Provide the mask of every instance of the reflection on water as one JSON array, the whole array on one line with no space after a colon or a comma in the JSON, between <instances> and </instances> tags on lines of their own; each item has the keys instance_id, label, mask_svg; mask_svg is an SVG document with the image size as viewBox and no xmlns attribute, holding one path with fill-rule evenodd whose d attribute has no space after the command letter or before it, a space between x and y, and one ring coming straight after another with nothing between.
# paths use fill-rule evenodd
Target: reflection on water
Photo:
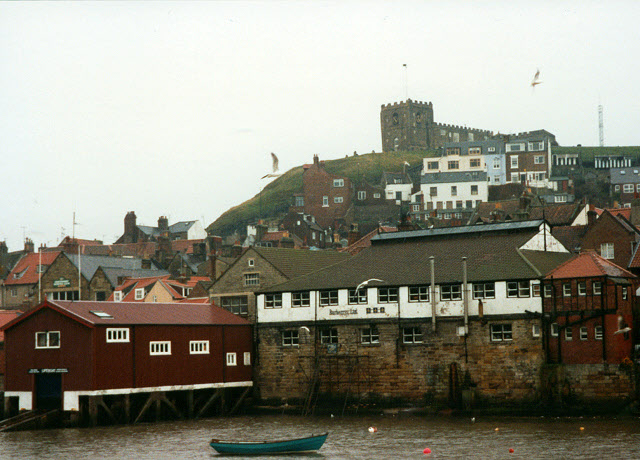
<instances>
[{"instance_id":1,"label":"reflection on water","mask_svg":"<svg viewBox=\"0 0 640 460\"><path fill-rule=\"evenodd\" d=\"M0 433L0 458L35 458L60 460L73 458L146 459L178 458L187 459L243 458L238 456L226 457L215 453L207 443L212 438L259 440L303 436L329 430L329 437L318 454L269 456L268 459L387 459L420 458L424 459L447 458L508 459L525 458L614 458L640 459L640 418L477 418L474 424L469 418L439 417L310 417L282 416L248 416L128 426L5 433ZM422 454L426 447L432 450L430 455ZM368 427L376 427L378 432L370 433Z\"/></svg>"}]
</instances>

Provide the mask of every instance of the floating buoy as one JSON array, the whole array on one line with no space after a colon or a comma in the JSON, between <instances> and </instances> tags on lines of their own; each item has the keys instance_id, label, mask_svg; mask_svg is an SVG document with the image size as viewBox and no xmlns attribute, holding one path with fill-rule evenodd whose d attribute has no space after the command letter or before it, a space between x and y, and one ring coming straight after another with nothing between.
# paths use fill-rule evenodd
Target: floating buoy
<instances>
[{"instance_id":1,"label":"floating buoy","mask_svg":"<svg viewBox=\"0 0 640 460\"><path fill-rule=\"evenodd\" d=\"M431 449L427 447L427 449L426 447L423 451L424 454L429 454L431 453Z\"/></svg>"},{"instance_id":2,"label":"floating buoy","mask_svg":"<svg viewBox=\"0 0 640 460\"><path fill-rule=\"evenodd\" d=\"M509 453L514 453L514 449L512 448L510 448L509 451Z\"/></svg>"},{"instance_id":3,"label":"floating buoy","mask_svg":"<svg viewBox=\"0 0 640 460\"><path fill-rule=\"evenodd\" d=\"M495 428L494 432L495 431L498 432L499 430L499 428Z\"/></svg>"},{"instance_id":4,"label":"floating buoy","mask_svg":"<svg viewBox=\"0 0 640 460\"><path fill-rule=\"evenodd\" d=\"M376 427L371 426L371 427L368 428L368 430L370 433L374 433L378 431Z\"/></svg>"},{"instance_id":5,"label":"floating buoy","mask_svg":"<svg viewBox=\"0 0 640 460\"><path fill-rule=\"evenodd\" d=\"M584 431L584 427L580 427L580 431Z\"/></svg>"},{"instance_id":6,"label":"floating buoy","mask_svg":"<svg viewBox=\"0 0 640 460\"><path fill-rule=\"evenodd\" d=\"M475 417L472 417L471 419L471 423L475 423L475 419L476 421Z\"/></svg>"}]
</instances>

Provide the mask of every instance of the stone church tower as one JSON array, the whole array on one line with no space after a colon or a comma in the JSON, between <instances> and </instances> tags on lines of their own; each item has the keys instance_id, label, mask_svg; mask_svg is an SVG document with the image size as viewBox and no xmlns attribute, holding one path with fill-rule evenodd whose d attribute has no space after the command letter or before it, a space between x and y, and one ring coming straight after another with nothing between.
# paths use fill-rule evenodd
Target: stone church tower
<instances>
[{"instance_id":1,"label":"stone church tower","mask_svg":"<svg viewBox=\"0 0 640 460\"><path fill-rule=\"evenodd\" d=\"M460 142L486 140L493 137L493 132L486 130L476 129L463 126L438 123L434 122L433 106L431 102L414 101L408 98L406 101L398 102L381 106L381 121L382 149L385 153L397 151L420 151L437 149L449 142Z\"/></svg>"},{"instance_id":2,"label":"stone church tower","mask_svg":"<svg viewBox=\"0 0 640 460\"><path fill-rule=\"evenodd\" d=\"M432 103L408 100L404 102L382 105L380 114L381 120L382 144L383 152L426 150L431 148L429 132L434 119Z\"/></svg>"}]
</instances>

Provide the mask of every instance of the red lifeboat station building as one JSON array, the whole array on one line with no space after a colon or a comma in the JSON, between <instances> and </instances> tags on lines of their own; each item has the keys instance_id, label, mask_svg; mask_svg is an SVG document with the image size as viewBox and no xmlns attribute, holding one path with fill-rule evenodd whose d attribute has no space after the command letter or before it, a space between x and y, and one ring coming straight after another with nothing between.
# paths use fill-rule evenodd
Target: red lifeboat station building
<instances>
[{"instance_id":1,"label":"red lifeboat station building","mask_svg":"<svg viewBox=\"0 0 640 460\"><path fill-rule=\"evenodd\" d=\"M182 415L180 408L185 406L191 416L194 409L194 392L200 392L195 398L209 408L215 399L225 401L224 389L236 389L236 399L243 399L252 386L252 330L249 322L219 307L210 304L47 301L4 325L6 360L5 408L22 410L45 409L62 409L66 411L88 411L92 421L96 421L99 406L115 422L120 422L117 408L126 407L125 423L138 413L137 421L155 400L159 409L163 400L178 415Z\"/></svg>"}]
</instances>

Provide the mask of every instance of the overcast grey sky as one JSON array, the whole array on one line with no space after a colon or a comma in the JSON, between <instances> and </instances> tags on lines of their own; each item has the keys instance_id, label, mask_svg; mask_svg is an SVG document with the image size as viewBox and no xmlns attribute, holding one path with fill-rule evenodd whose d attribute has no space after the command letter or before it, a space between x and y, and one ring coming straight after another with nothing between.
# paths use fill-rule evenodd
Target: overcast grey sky
<instances>
[{"instance_id":1,"label":"overcast grey sky","mask_svg":"<svg viewBox=\"0 0 640 460\"><path fill-rule=\"evenodd\" d=\"M259 179L270 170L272 150L279 156L281 171L311 161L314 153L327 160L381 149L379 105L409 98L433 102L436 121L510 133L544 128L555 134L560 145L598 145L598 103L604 106L605 145L640 145L638 79L640 63L640 1L573 2L539 1L305 2L0 2L0 143L4 197L1 205L0 240L6 240L10 250L21 249L24 236L51 246L72 233L73 212L77 219L76 237L114 242L122 232L125 212L135 210L139 224L156 226L158 217L166 214L171 222L200 219L207 226L226 210L252 197L266 184ZM533 90L529 84L538 67L543 83Z\"/></svg>"}]
</instances>

